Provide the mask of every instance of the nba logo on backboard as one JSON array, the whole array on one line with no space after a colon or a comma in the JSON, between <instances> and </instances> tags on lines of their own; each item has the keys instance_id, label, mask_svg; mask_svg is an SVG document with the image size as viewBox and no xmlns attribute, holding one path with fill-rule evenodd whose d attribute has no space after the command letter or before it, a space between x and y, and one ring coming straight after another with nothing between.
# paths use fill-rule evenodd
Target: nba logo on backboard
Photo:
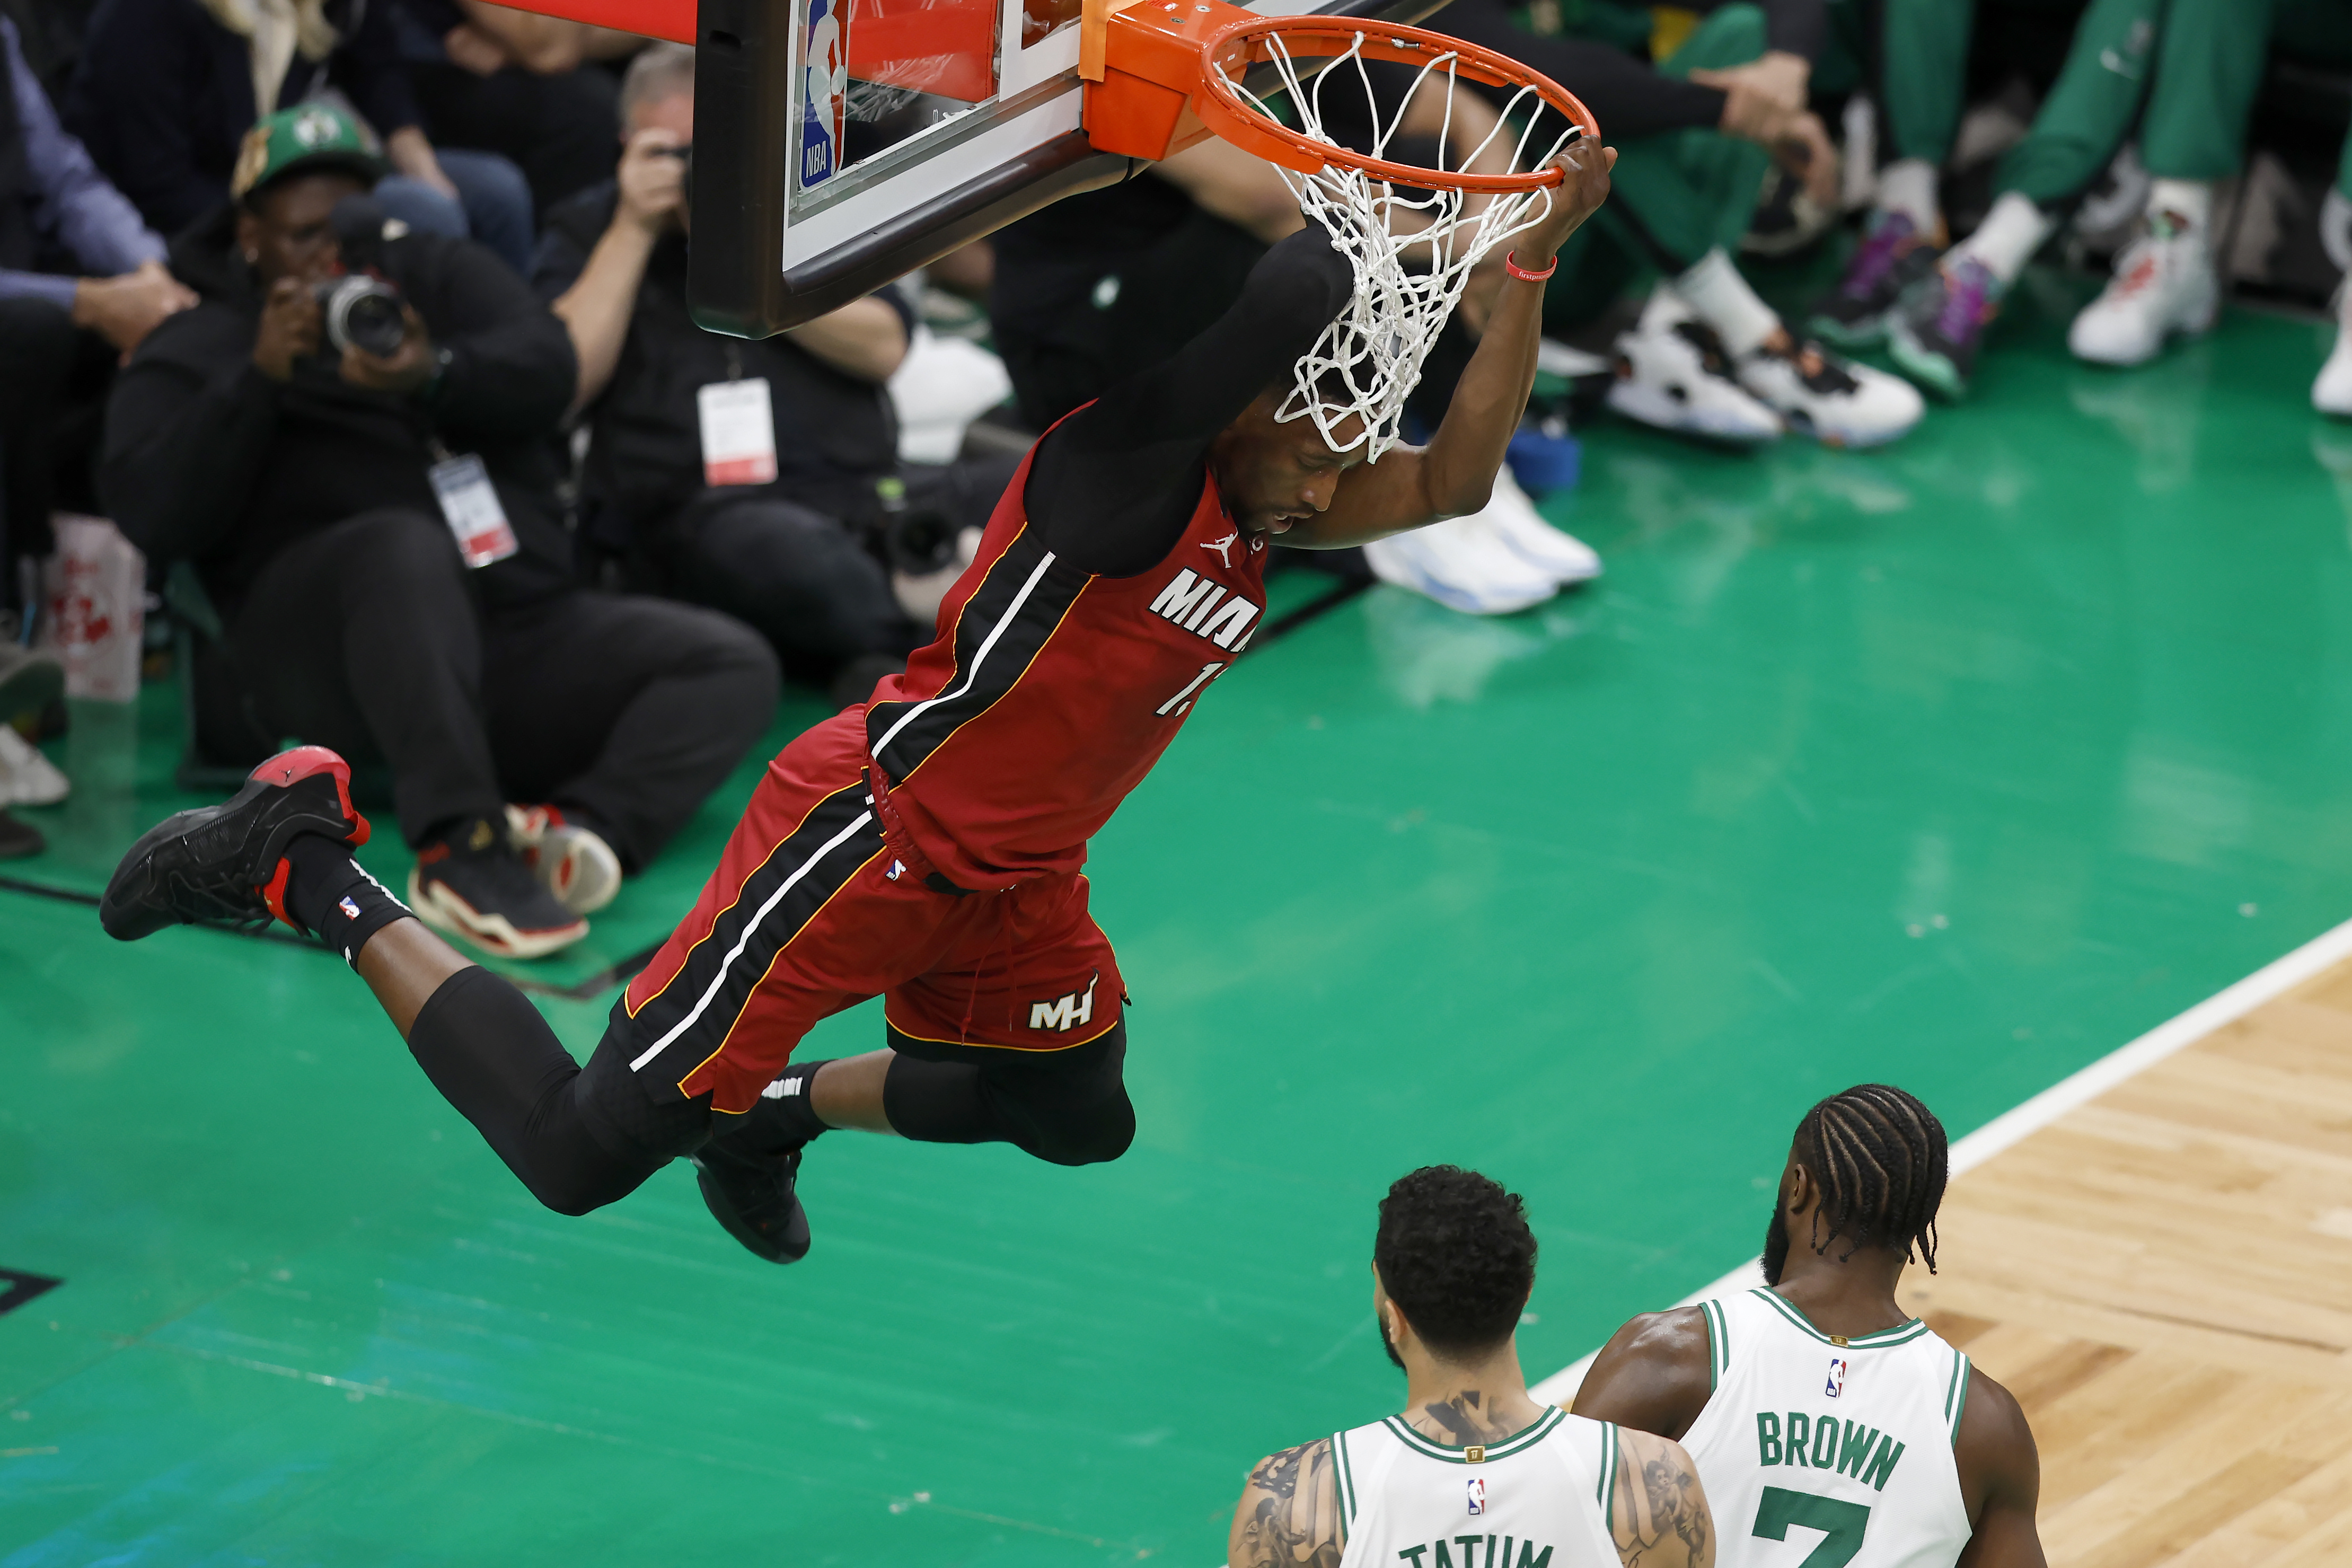
<instances>
[{"instance_id":1,"label":"nba logo on backboard","mask_svg":"<svg viewBox=\"0 0 2352 1568\"><path fill-rule=\"evenodd\" d=\"M1830 1358L1825 1387L1826 1395L1832 1398L1841 1397L1847 1370L1847 1361L1843 1358Z\"/></svg>"},{"instance_id":2,"label":"nba logo on backboard","mask_svg":"<svg viewBox=\"0 0 2352 1568\"><path fill-rule=\"evenodd\" d=\"M1470 1517L1483 1515L1486 1507L1486 1483L1483 1478L1472 1478L1467 1480L1467 1510Z\"/></svg>"},{"instance_id":3,"label":"nba logo on backboard","mask_svg":"<svg viewBox=\"0 0 2352 1568\"><path fill-rule=\"evenodd\" d=\"M802 57L803 110L798 183L803 190L814 188L838 171L845 121L847 25L846 0L811 0Z\"/></svg>"}]
</instances>

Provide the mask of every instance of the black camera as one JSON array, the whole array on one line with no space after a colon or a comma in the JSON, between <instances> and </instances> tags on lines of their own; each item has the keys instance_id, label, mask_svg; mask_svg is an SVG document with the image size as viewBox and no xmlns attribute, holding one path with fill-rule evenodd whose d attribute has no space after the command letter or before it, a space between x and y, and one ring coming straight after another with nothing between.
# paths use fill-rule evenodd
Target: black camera
<instances>
[{"instance_id":1,"label":"black camera","mask_svg":"<svg viewBox=\"0 0 2352 1568\"><path fill-rule=\"evenodd\" d=\"M326 336L337 353L352 345L378 358L388 358L400 349L407 331L399 293L387 283L361 272L320 281L315 291L321 309Z\"/></svg>"},{"instance_id":2,"label":"black camera","mask_svg":"<svg viewBox=\"0 0 2352 1568\"><path fill-rule=\"evenodd\" d=\"M879 553L890 568L910 576L924 576L957 563L959 530L954 521L934 507L910 503L904 481L896 476L886 476L876 482L877 514L873 524Z\"/></svg>"},{"instance_id":3,"label":"black camera","mask_svg":"<svg viewBox=\"0 0 2352 1568\"><path fill-rule=\"evenodd\" d=\"M681 164L682 199L690 208L693 193L693 151L690 145L657 149L659 155L678 159Z\"/></svg>"},{"instance_id":4,"label":"black camera","mask_svg":"<svg viewBox=\"0 0 2352 1568\"><path fill-rule=\"evenodd\" d=\"M381 204L369 195L352 195L337 202L330 219L347 273L318 282L314 290L321 310L326 335L337 354L352 346L381 359L396 353L407 335L404 311L399 291L373 271L380 264L389 218Z\"/></svg>"}]
</instances>

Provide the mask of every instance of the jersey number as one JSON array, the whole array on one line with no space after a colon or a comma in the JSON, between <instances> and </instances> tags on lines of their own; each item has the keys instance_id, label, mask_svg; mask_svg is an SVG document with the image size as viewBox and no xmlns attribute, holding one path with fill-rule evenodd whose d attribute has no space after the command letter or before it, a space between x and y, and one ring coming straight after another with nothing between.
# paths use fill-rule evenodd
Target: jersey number
<instances>
[{"instance_id":1,"label":"jersey number","mask_svg":"<svg viewBox=\"0 0 2352 1568\"><path fill-rule=\"evenodd\" d=\"M1791 1524L1821 1531L1823 1537L1798 1568L1843 1568L1861 1550L1871 1510L1866 1505L1773 1487L1765 1487L1751 1534L1767 1540L1783 1542Z\"/></svg>"},{"instance_id":2,"label":"jersey number","mask_svg":"<svg viewBox=\"0 0 2352 1568\"><path fill-rule=\"evenodd\" d=\"M1157 716L1168 716L1172 712L1181 714L1190 707L1192 697L1225 667L1225 661L1205 664L1197 675L1180 690L1160 705L1155 711Z\"/></svg>"}]
</instances>

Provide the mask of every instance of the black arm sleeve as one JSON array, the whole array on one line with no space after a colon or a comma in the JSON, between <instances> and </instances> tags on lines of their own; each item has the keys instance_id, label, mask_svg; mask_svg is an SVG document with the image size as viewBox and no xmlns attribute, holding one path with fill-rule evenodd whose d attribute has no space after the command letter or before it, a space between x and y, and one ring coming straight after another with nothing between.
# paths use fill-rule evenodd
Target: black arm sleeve
<instances>
[{"instance_id":1,"label":"black arm sleeve","mask_svg":"<svg viewBox=\"0 0 2352 1568\"><path fill-rule=\"evenodd\" d=\"M1433 20L1437 30L1515 58L1554 79L1586 104L1600 126L1603 142L1612 143L1664 132L1719 125L1727 95L1722 90L1665 77L1645 61L1609 43L1591 39L1542 36L1516 25L1502 0L1455 0ZM1801 0L1817 9L1819 0Z\"/></svg>"},{"instance_id":2,"label":"black arm sleeve","mask_svg":"<svg viewBox=\"0 0 2352 1568\"><path fill-rule=\"evenodd\" d=\"M1025 511L1055 552L1083 570L1112 577L1145 572L1174 547L1194 510L1210 443L1262 393L1286 378L1353 293L1353 272L1320 227L1312 224L1276 246L1255 265L1238 300L1217 321L1167 361L1118 384L1051 431L1039 447L1024 492Z\"/></svg>"}]
</instances>

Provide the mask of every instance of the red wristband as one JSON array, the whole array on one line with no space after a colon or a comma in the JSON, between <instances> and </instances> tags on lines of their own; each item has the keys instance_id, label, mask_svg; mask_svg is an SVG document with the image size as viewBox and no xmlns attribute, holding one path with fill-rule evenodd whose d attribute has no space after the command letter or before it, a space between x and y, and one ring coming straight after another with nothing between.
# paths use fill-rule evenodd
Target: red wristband
<instances>
[{"instance_id":1,"label":"red wristband","mask_svg":"<svg viewBox=\"0 0 2352 1568\"><path fill-rule=\"evenodd\" d=\"M1511 277L1526 281L1541 282L1550 278L1557 269L1558 263L1556 256L1549 266L1539 272L1525 269L1517 263L1515 251L1507 253L1506 268Z\"/></svg>"}]
</instances>

